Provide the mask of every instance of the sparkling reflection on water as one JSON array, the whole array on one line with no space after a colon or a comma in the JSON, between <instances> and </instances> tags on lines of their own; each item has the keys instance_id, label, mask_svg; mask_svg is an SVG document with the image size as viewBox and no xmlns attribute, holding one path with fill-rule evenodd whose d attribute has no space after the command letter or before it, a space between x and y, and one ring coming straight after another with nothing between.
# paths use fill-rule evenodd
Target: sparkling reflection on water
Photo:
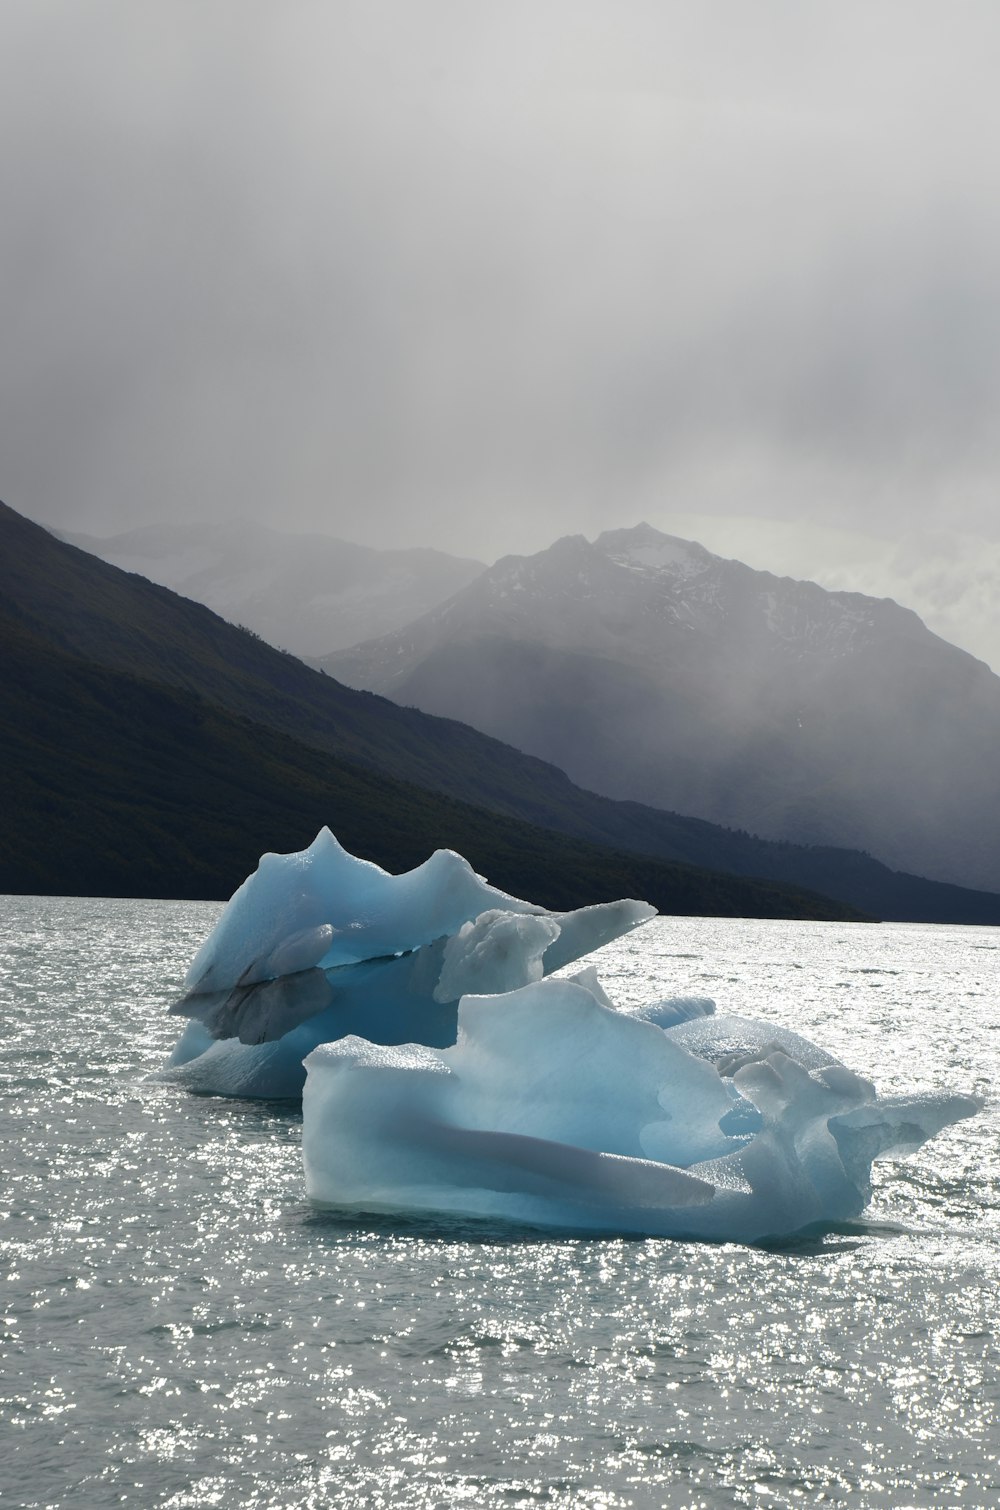
<instances>
[{"instance_id":1,"label":"sparkling reflection on water","mask_svg":"<svg viewBox=\"0 0 1000 1510\"><path fill-rule=\"evenodd\" d=\"M93 1507L532 1506L994 1506L1000 1502L1000 1372L997 1349L1000 1207L997 1099L1000 933L974 930L663 919L596 958L610 995L635 1000L670 993L713 995L722 1007L765 1015L819 1039L888 1089L978 1086L989 1106L901 1165L882 1165L869 1221L773 1248L553 1236L461 1222L355 1221L315 1212L303 1202L296 1108L215 1101L144 1083L177 1034L163 1010L216 910L206 904L3 899L0 949L4 1287L0 1318L0 1505Z\"/></svg>"}]
</instances>

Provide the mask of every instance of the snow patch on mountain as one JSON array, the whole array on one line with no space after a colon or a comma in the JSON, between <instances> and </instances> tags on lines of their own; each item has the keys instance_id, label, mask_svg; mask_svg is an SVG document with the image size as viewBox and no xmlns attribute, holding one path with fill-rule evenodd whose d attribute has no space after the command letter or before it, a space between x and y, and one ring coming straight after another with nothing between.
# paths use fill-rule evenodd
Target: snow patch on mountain
<instances>
[{"instance_id":1,"label":"snow patch on mountain","mask_svg":"<svg viewBox=\"0 0 1000 1510\"><path fill-rule=\"evenodd\" d=\"M633 799L774 839L864 849L895 869L988 889L1000 886L1000 788L994 751L1000 739L1000 682L986 666L932 634L914 613L894 603L758 571L645 525L601 534L593 543L576 534L532 557L506 557L439 610L392 634L328 659L324 667L342 681L463 722L562 767L578 785L616 799Z\"/></svg>"}]
</instances>

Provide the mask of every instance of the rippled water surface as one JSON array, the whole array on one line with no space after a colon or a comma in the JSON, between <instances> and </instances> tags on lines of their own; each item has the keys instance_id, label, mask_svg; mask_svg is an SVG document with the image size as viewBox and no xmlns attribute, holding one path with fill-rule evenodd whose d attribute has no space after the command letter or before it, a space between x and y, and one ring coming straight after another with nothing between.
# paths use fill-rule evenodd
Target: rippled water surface
<instances>
[{"instance_id":1,"label":"rippled water surface","mask_svg":"<svg viewBox=\"0 0 1000 1510\"><path fill-rule=\"evenodd\" d=\"M989 930L662 919L594 956L611 997L642 1000L666 994L712 995L721 1007L773 1018L822 1042L885 1089L978 1088L988 1107L900 1164L877 1166L876 1197L865 1224L776 1248L554 1237L459 1222L358 1222L312 1211L302 1198L299 1116L293 1106L214 1101L144 1082L178 1035L164 1011L218 909L206 904L10 898L0 901L3 1291L0 1300L0 1503L13 1506L266 1507L597 1507L794 1505L992 1507L1000 1504L1000 1157L996 1090L1000 1045L1000 934Z\"/></svg>"}]
</instances>

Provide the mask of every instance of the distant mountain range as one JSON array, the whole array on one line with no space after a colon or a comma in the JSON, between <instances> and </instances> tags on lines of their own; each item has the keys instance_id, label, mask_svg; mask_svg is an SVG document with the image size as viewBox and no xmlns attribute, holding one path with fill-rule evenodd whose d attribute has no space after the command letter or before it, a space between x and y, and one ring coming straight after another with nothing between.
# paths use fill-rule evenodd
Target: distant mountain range
<instances>
[{"instance_id":1,"label":"distant mountain range","mask_svg":"<svg viewBox=\"0 0 1000 1510\"><path fill-rule=\"evenodd\" d=\"M486 569L484 564L431 549L375 550L320 534L296 535L244 521L218 523L178 523L141 527L105 538L62 532L59 537L126 571L136 573L206 605L231 622L253 630L270 643L308 659L400 627L465 587Z\"/></svg>"},{"instance_id":2,"label":"distant mountain range","mask_svg":"<svg viewBox=\"0 0 1000 1510\"><path fill-rule=\"evenodd\" d=\"M644 896L666 911L782 916L873 916L959 922L1000 922L1000 898L891 871L860 853L766 842L699 821L581 791L557 769L470 729L341 685L196 604L69 546L0 504L0 635L4 656L0 702L0 889L139 895L222 896L234 887L264 849L299 848L327 821L351 848L398 870L440 844L459 848L496 883L557 907L628 894Z\"/></svg>"},{"instance_id":3,"label":"distant mountain range","mask_svg":"<svg viewBox=\"0 0 1000 1510\"><path fill-rule=\"evenodd\" d=\"M601 535L594 543L572 536L533 557L506 557L447 603L388 636L325 658L319 664L346 683L471 725L558 765L587 788L793 843L845 846L869 851L889 865L967 885L1000 889L1000 680L984 664L933 635L913 613L893 603L769 575L642 525Z\"/></svg>"}]
</instances>

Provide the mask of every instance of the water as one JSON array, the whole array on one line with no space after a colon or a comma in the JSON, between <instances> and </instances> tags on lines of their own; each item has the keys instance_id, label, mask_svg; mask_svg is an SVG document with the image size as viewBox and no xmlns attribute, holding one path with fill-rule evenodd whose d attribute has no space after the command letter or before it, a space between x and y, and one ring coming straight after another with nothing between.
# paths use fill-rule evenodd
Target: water
<instances>
[{"instance_id":1,"label":"water","mask_svg":"<svg viewBox=\"0 0 1000 1510\"><path fill-rule=\"evenodd\" d=\"M208 904L12 898L0 901L3 1293L0 1308L0 1505L35 1507L429 1507L876 1506L996 1506L1000 1501L1000 1150L996 1089L1000 1046L1000 933L974 929L664 919L594 956L612 997L642 999L670 992L713 995L722 1007L770 1016L824 1043L887 1090L979 1087L989 1105L902 1164L877 1166L876 1198L864 1224L773 1249L547 1236L459 1222L358 1222L312 1211L302 1198L299 1117L292 1106L217 1102L144 1082L178 1034L164 1010L218 909Z\"/></svg>"}]
</instances>

